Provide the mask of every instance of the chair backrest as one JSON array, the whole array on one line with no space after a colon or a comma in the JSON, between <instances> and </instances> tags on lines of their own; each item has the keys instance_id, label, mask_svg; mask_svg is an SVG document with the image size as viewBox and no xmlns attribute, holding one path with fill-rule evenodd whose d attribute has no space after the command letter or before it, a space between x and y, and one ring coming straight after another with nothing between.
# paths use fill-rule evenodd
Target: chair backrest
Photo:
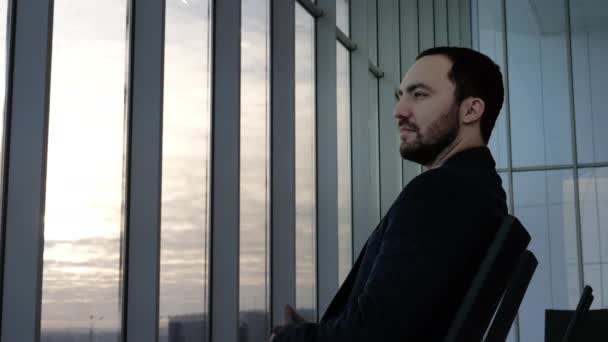
<instances>
[{"instance_id":1,"label":"chair backrest","mask_svg":"<svg viewBox=\"0 0 608 342\"><path fill-rule=\"evenodd\" d=\"M569 342L579 341L590 342L604 342L608 341L608 309L597 309L593 310L589 310L585 315L584 319L579 321L576 333L576 336L570 336ZM547 309L545 312L545 337L544 341L553 342L566 341L565 337L565 333L574 316L575 310L567 310Z\"/></svg>"},{"instance_id":2,"label":"chair backrest","mask_svg":"<svg viewBox=\"0 0 608 342\"><path fill-rule=\"evenodd\" d=\"M584 289L576 309L569 323L565 333L562 341L565 342L576 341L578 336L580 332L580 327L584 321L587 314L594 298L592 294L592 289L589 285L585 285Z\"/></svg>"},{"instance_id":3,"label":"chair backrest","mask_svg":"<svg viewBox=\"0 0 608 342\"><path fill-rule=\"evenodd\" d=\"M483 341L505 341L508 335L511 326L517 314L519 308L529 284L538 264L537 260L533 253L526 249L522 254L519 262L511 277L511 279L495 314L491 324Z\"/></svg>"},{"instance_id":4,"label":"chair backrest","mask_svg":"<svg viewBox=\"0 0 608 342\"><path fill-rule=\"evenodd\" d=\"M463 300L444 338L444 342L467 341L481 341L484 334L504 293L511 276L530 240L530 235L515 217L508 215L503 220Z\"/></svg>"}]
</instances>

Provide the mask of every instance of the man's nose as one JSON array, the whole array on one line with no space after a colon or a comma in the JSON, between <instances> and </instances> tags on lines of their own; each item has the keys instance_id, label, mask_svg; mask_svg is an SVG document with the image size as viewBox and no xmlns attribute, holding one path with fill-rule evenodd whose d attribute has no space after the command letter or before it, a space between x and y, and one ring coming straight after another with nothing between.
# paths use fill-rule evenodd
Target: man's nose
<instances>
[{"instance_id":1,"label":"man's nose","mask_svg":"<svg viewBox=\"0 0 608 342\"><path fill-rule=\"evenodd\" d=\"M410 110L404 102L403 100L399 100L395 106L394 109L393 114L394 118L398 120L404 118L408 118L412 115Z\"/></svg>"}]
</instances>

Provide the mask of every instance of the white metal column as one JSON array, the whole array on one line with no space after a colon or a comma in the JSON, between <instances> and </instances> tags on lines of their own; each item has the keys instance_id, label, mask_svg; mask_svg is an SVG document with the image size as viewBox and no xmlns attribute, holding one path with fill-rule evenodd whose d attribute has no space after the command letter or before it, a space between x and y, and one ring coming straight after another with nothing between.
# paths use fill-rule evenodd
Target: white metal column
<instances>
[{"instance_id":1,"label":"white metal column","mask_svg":"<svg viewBox=\"0 0 608 342\"><path fill-rule=\"evenodd\" d=\"M472 32L471 37L472 35L472 48L476 50L479 50L479 15L478 11L479 9L478 4L478 0L471 0L471 28Z\"/></svg>"},{"instance_id":2,"label":"white metal column","mask_svg":"<svg viewBox=\"0 0 608 342\"><path fill-rule=\"evenodd\" d=\"M295 253L296 245L295 222L295 39L295 1L272 0L271 7L271 175L271 292L271 321L273 326L283 325L283 306L290 303L295 309L296 293L296 257Z\"/></svg>"},{"instance_id":3,"label":"white metal column","mask_svg":"<svg viewBox=\"0 0 608 342\"><path fill-rule=\"evenodd\" d=\"M418 1L419 29L419 33L420 51L426 50L435 46L435 29L434 18L433 1Z\"/></svg>"},{"instance_id":4,"label":"white metal column","mask_svg":"<svg viewBox=\"0 0 608 342\"><path fill-rule=\"evenodd\" d=\"M239 280L240 160L240 60L241 0L216 0L214 4L213 22L212 79L211 142L211 187L210 191L211 205L210 218L211 222L210 317L211 342L238 342L239 292Z\"/></svg>"},{"instance_id":5,"label":"white metal column","mask_svg":"<svg viewBox=\"0 0 608 342\"><path fill-rule=\"evenodd\" d=\"M318 300L317 309L320 315L324 313L338 288L338 225L337 214L338 208L337 199L337 122L336 113L337 107L336 70L336 7L335 0L318 0L317 4L325 14L316 21L316 93L317 105L316 124L317 182L317 268Z\"/></svg>"},{"instance_id":6,"label":"white metal column","mask_svg":"<svg viewBox=\"0 0 608 342\"><path fill-rule=\"evenodd\" d=\"M418 7L418 1L414 0L402 0L400 4L400 19L401 23L400 28L400 41L401 55L400 53L401 71L400 75L401 80L414 62L419 52ZM402 160L403 178L403 186L405 186L415 177L419 174L421 169L419 164L406 160Z\"/></svg>"},{"instance_id":7,"label":"white metal column","mask_svg":"<svg viewBox=\"0 0 608 342\"><path fill-rule=\"evenodd\" d=\"M460 0L448 0L448 32L449 30L448 38L448 42L450 46L461 46L460 19L461 19L460 12Z\"/></svg>"},{"instance_id":8,"label":"white metal column","mask_svg":"<svg viewBox=\"0 0 608 342\"><path fill-rule=\"evenodd\" d=\"M447 0L434 0L434 4L433 8L434 12L434 19L435 41L435 46L448 46L448 35Z\"/></svg>"},{"instance_id":9,"label":"white metal column","mask_svg":"<svg viewBox=\"0 0 608 342\"><path fill-rule=\"evenodd\" d=\"M380 176L380 200L381 216L385 214L401 190L402 186L402 164L399 152L399 145L400 141L397 128L393 114L394 107L396 103L396 94L400 81L399 42L399 22L396 20L399 6L396 0L378 0L378 44L379 48L378 55L379 66L385 74L379 81L379 142Z\"/></svg>"},{"instance_id":10,"label":"white metal column","mask_svg":"<svg viewBox=\"0 0 608 342\"><path fill-rule=\"evenodd\" d=\"M1 342L38 342L40 333L42 265L44 235L43 230L47 152L50 69L53 1L13 0L9 6L9 37L7 99L6 111L4 189L3 193L5 206L1 221L4 226L4 247L1 326L0 338Z\"/></svg>"},{"instance_id":11,"label":"white metal column","mask_svg":"<svg viewBox=\"0 0 608 342\"><path fill-rule=\"evenodd\" d=\"M369 71L368 24L368 0L351 0L350 7L351 38L357 44L357 49L351 53L351 101L352 153L352 172L353 254L353 260L355 260L374 227L373 207L370 196L373 192L371 188L371 171L373 166L371 162L371 147L370 142L371 136L369 126L370 114L369 88L370 84Z\"/></svg>"},{"instance_id":12,"label":"white metal column","mask_svg":"<svg viewBox=\"0 0 608 342\"><path fill-rule=\"evenodd\" d=\"M472 43L471 6L471 0L460 0L460 46L471 48L472 47Z\"/></svg>"},{"instance_id":13,"label":"white metal column","mask_svg":"<svg viewBox=\"0 0 608 342\"><path fill-rule=\"evenodd\" d=\"M124 321L123 334L129 342L158 340L159 283L160 261L160 244L162 145L163 81L165 0L131 0L129 7L129 36L130 49L129 53L128 116L127 174L126 246L126 260L124 292Z\"/></svg>"},{"instance_id":14,"label":"white metal column","mask_svg":"<svg viewBox=\"0 0 608 342\"><path fill-rule=\"evenodd\" d=\"M379 150L379 116L378 99L379 79L383 77L383 72L378 66L378 34L377 29L378 25L377 0L369 0L367 3L368 17L368 48L370 61L368 77L368 88L369 109L368 124L369 138L367 141L370 147L370 165L370 192L368 193L370 209L369 209L371 222L375 225L379 222L381 216L380 203L380 173ZM363 166L355 165L352 167L367 167Z\"/></svg>"}]
</instances>

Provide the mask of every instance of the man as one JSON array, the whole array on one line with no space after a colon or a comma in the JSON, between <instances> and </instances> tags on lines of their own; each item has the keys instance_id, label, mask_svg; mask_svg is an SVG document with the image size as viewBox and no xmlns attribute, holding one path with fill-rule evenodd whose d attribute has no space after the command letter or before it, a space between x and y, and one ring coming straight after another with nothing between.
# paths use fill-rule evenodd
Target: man
<instances>
[{"instance_id":1,"label":"man","mask_svg":"<svg viewBox=\"0 0 608 342\"><path fill-rule=\"evenodd\" d=\"M394 111L401 138L400 153L403 158L423 165L426 170L405 187L369 238L348 276L319 323L305 322L290 306L286 307L285 316L286 325L274 329L272 342L421 341L438 341L442 340L494 236L502 218L507 214L506 196L487 145L503 102L504 92L500 68L486 56L471 49L451 47L437 47L422 52L406 74L400 86L399 99Z\"/></svg>"}]
</instances>

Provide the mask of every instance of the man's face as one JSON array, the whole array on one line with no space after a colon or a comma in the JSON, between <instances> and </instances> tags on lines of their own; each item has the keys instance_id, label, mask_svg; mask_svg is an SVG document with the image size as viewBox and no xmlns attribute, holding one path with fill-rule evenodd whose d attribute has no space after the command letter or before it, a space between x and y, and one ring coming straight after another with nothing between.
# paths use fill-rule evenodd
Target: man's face
<instances>
[{"instance_id":1,"label":"man's face","mask_svg":"<svg viewBox=\"0 0 608 342\"><path fill-rule=\"evenodd\" d=\"M459 106L454 97L454 86L447 76L451 68L452 62L444 55L432 55L423 57L417 61L406 74L400 86L400 97L394 111L394 116L399 127L401 140L400 153L403 158L424 165L431 164L443 150L451 144L457 136L460 127Z\"/></svg>"}]
</instances>

